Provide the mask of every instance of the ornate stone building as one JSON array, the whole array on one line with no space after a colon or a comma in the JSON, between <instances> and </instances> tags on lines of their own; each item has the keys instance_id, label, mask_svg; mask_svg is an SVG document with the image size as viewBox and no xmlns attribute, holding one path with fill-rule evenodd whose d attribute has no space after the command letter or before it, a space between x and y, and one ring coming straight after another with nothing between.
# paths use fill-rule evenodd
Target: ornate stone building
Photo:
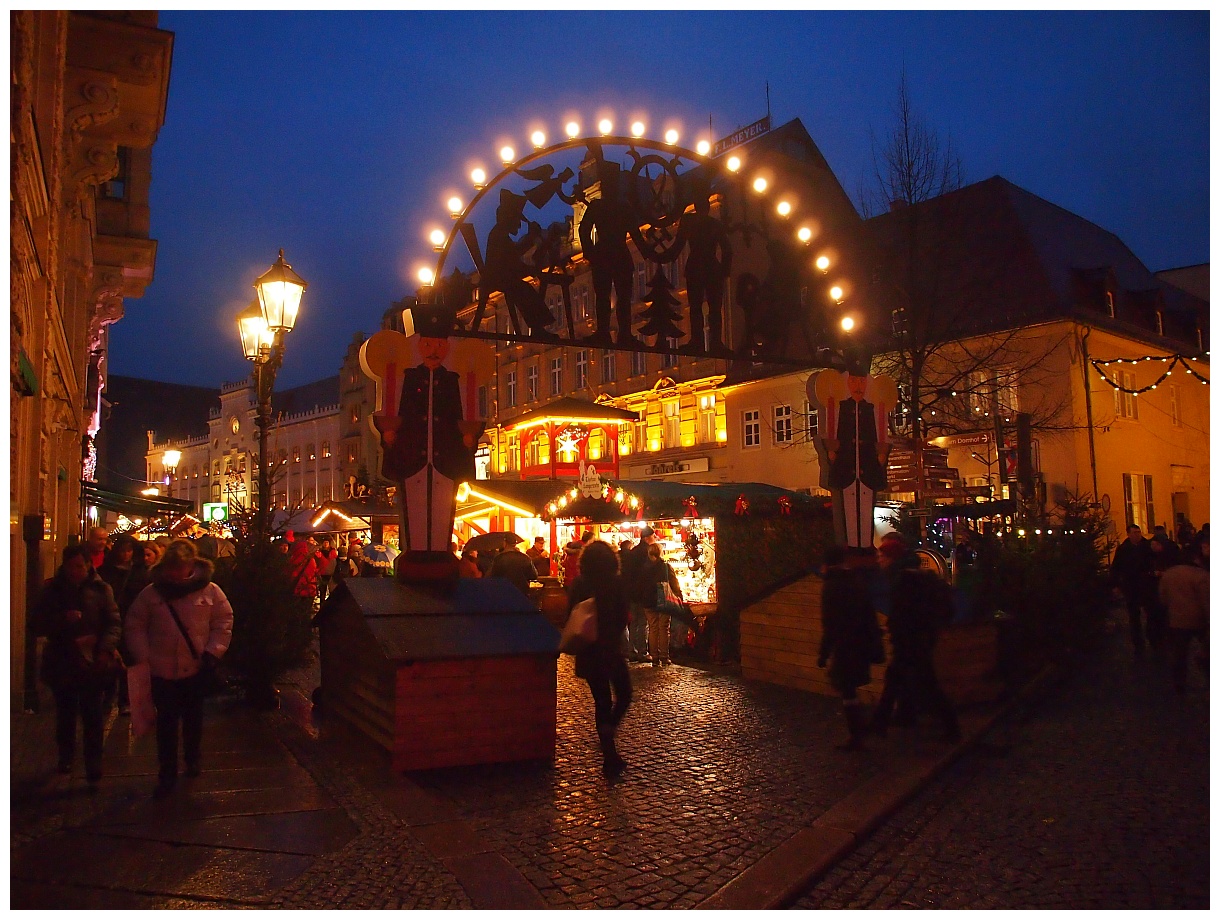
<instances>
[{"instance_id":1,"label":"ornate stone building","mask_svg":"<svg viewBox=\"0 0 1220 920\"><path fill-rule=\"evenodd\" d=\"M157 244L150 237L151 150L165 116L174 35L158 28L156 11L116 12L14 11L10 13L10 200L10 484L11 686L16 706L21 704L31 647L27 648L26 613L30 589L53 571L60 549L81 530L81 478L92 476L93 442L100 425L100 397L106 377L107 327L123 316L125 298L140 297L153 277Z\"/></svg>"}]
</instances>

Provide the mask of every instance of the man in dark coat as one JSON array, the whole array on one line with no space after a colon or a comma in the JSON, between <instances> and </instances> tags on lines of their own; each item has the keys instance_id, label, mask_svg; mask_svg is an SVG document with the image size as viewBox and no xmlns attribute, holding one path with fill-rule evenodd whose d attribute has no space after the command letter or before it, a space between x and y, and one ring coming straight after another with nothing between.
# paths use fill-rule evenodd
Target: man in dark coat
<instances>
[{"instance_id":1,"label":"man in dark coat","mask_svg":"<svg viewBox=\"0 0 1220 920\"><path fill-rule=\"evenodd\" d=\"M458 373L441 366L450 349L448 336L453 324L452 314L439 309L419 307L414 311L421 364L404 371L397 425L382 431L386 446L384 470L387 477L402 481L410 551L447 552L451 544L457 482L474 480L474 435L463 431L463 404Z\"/></svg>"},{"instance_id":2,"label":"man in dark coat","mask_svg":"<svg viewBox=\"0 0 1220 920\"><path fill-rule=\"evenodd\" d=\"M621 555L621 569L630 609L626 656L632 661L647 662L652 661L648 646L646 608L655 605L656 595L655 583L649 581L644 575L649 563L648 549L650 545L656 542L655 530L646 525L642 530L640 540L635 546Z\"/></svg>"},{"instance_id":3,"label":"man in dark coat","mask_svg":"<svg viewBox=\"0 0 1220 920\"><path fill-rule=\"evenodd\" d=\"M831 661L830 677L832 685L841 697L850 740L838 747L844 750L861 750L864 746L865 719L857 692L859 687L869 683L871 663L884 663L884 651L881 634L867 581L859 568L848 566L845 549L836 545L826 550L822 602L823 635L819 651L818 666L824 668Z\"/></svg>"},{"instance_id":4,"label":"man in dark coat","mask_svg":"<svg viewBox=\"0 0 1220 920\"><path fill-rule=\"evenodd\" d=\"M1136 654L1142 653L1145 645L1145 633L1141 618L1141 611L1147 611L1147 641L1155 646L1159 644L1160 636L1156 629L1157 616L1154 610L1156 585L1154 570L1153 552L1140 527L1133 524L1128 527L1128 536L1116 549L1110 568L1111 577L1116 591L1120 591L1124 598L1128 609L1131 641Z\"/></svg>"}]
</instances>

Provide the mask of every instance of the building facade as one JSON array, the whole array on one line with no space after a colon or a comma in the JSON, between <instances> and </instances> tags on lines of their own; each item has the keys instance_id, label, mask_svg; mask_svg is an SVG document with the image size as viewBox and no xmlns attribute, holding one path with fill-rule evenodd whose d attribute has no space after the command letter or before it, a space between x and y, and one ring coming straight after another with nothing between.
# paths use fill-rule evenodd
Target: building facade
<instances>
[{"instance_id":1,"label":"building facade","mask_svg":"<svg viewBox=\"0 0 1220 920\"><path fill-rule=\"evenodd\" d=\"M151 151L165 116L174 35L158 28L156 11L114 12L11 11L10 252L10 512L11 686L15 705L28 696L33 646L26 629L27 608L34 590L54 569L64 544L82 532L81 481L95 478L95 439L101 424L101 397L107 374L107 326L123 317L125 299L141 296L153 277L157 245L150 235Z\"/></svg>"}]
</instances>

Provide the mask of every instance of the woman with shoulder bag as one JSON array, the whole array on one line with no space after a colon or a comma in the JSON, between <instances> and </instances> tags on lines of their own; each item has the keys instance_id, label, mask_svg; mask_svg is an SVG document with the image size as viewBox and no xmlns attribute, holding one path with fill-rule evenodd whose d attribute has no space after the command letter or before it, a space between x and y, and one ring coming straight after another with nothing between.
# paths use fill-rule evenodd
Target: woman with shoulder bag
<instances>
[{"instance_id":1,"label":"woman with shoulder bag","mask_svg":"<svg viewBox=\"0 0 1220 920\"><path fill-rule=\"evenodd\" d=\"M104 725L102 704L104 692L122 663L116 652L121 633L121 617L111 589L93 570L87 545L81 544L66 548L62 564L54 577L47 582L34 611L34 633L48 638L42 659L41 678L52 690L55 699L59 773L70 774L74 760L77 714L82 724L86 779L93 788L101 778Z\"/></svg>"},{"instance_id":2,"label":"woman with shoulder bag","mask_svg":"<svg viewBox=\"0 0 1220 920\"><path fill-rule=\"evenodd\" d=\"M658 598L663 585L668 585L675 599L680 602L684 599L675 573L671 565L661 558L661 547L654 543L648 547L648 562L645 569L645 581L654 585L652 602L645 606L649 651L653 667L670 665L670 613L660 607Z\"/></svg>"},{"instance_id":3,"label":"woman with shoulder bag","mask_svg":"<svg viewBox=\"0 0 1220 920\"><path fill-rule=\"evenodd\" d=\"M178 771L178 725L182 725L182 745L188 778L200 774L204 697L218 661L225 654L232 637L233 611L224 593L211 579L213 568L209 561L198 556L193 543L180 539L172 542L151 574L152 582L133 603L127 618L127 643L135 663L148 663L151 674L152 697L156 707L156 730L160 778L155 793L158 797L168 794L176 784Z\"/></svg>"},{"instance_id":4,"label":"woman with shoulder bag","mask_svg":"<svg viewBox=\"0 0 1220 920\"><path fill-rule=\"evenodd\" d=\"M627 625L629 605L619 572L618 556L610 545L602 541L591 541L580 555L580 574L569 586L569 609L590 598L595 602L597 614L597 638L591 645L575 655L575 674L588 682L594 702L595 722L603 757L603 774L612 779L620 775L627 765L618 753L615 742L617 729L631 702L632 690L627 662L621 651L620 640Z\"/></svg>"}]
</instances>

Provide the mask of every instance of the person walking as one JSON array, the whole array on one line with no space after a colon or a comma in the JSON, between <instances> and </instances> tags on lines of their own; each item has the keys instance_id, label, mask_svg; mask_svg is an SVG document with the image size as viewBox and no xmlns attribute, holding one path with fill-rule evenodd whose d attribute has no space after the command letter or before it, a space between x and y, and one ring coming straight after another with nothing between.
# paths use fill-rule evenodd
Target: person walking
<instances>
[{"instance_id":1,"label":"person walking","mask_svg":"<svg viewBox=\"0 0 1220 920\"><path fill-rule=\"evenodd\" d=\"M640 541L632 548L622 553L622 572L630 604L630 620L627 633L627 656L634 662L648 662L652 660L649 648L647 621L647 607L655 604L655 583L650 583L645 572L649 562L649 548L656 543L656 532L649 526L645 526L641 532Z\"/></svg>"},{"instance_id":2,"label":"person walking","mask_svg":"<svg viewBox=\"0 0 1220 920\"><path fill-rule=\"evenodd\" d=\"M603 757L603 774L612 780L621 775L627 765L618 752L615 740L618 728L631 703L632 691L629 669L620 648L620 639L627 622L629 606L615 551L608 543L595 539L583 550L581 561L581 573L570 586L568 610L585 599L594 598L597 610L597 639L591 646L575 655L575 674L589 684L594 703L595 724Z\"/></svg>"},{"instance_id":3,"label":"person walking","mask_svg":"<svg viewBox=\"0 0 1220 920\"><path fill-rule=\"evenodd\" d=\"M478 564L478 556L479 554L477 549L466 547L468 548L464 548L458 562L458 576L461 578L482 578L482 572Z\"/></svg>"},{"instance_id":4,"label":"person walking","mask_svg":"<svg viewBox=\"0 0 1220 920\"><path fill-rule=\"evenodd\" d=\"M312 537L306 537L293 542L289 555L289 569L294 582L293 592L296 596L312 600L316 598L318 593L318 567L316 555L316 544Z\"/></svg>"},{"instance_id":5,"label":"person walking","mask_svg":"<svg viewBox=\"0 0 1220 920\"><path fill-rule=\"evenodd\" d=\"M1154 610L1156 585L1153 567L1152 549L1144 538L1140 526L1132 524L1128 528L1127 537L1116 549L1110 568L1111 577L1115 592L1125 598L1129 619L1129 630L1133 649L1137 656L1143 653L1146 641L1156 647L1161 639L1155 624L1157 616ZM1143 621L1147 622L1146 633Z\"/></svg>"},{"instance_id":6,"label":"person walking","mask_svg":"<svg viewBox=\"0 0 1220 920\"><path fill-rule=\"evenodd\" d=\"M1185 693L1188 685L1189 655L1191 641L1196 640L1206 650L1209 619L1209 604L1210 584L1209 573L1203 568L1201 556L1194 547L1188 547L1177 564L1164 571L1158 587L1159 600L1166 610L1169 642L1172 658L1172 673L1175 692Z\"/></svg>"},{"instance_id":7,"label":"person walking","mask_svg":"<svg viewBox=\"0 0 1220 920\"><path fill-rule=\"evenodd\" d=\"M680 585L672 566L661 557L661 548L655 542L648 546L648 559L643 574L644 583L652 585L651 597L644 605L647 631L648 653L654 667L668 666L670 662L670 613L658 608L658 591L660 585L667 583L680 602L683 598Z\"/></svg>"},{"instance_id":8,"label":"person walking","mask_svg":"<svg viewBox=\"0 0 1220 920\"><path fill-rule=\"evenodd\" d=\"M128 534L122 534L115 538L114 543L98 574L111 588L123 621L133 601L149 583L149 571L144 562L144 554L140 551L136 540ZM129 706L125 669L118 668L114 682L107 689L103 702L103 712L107 712L117 696L120 714L128 714ZM125 660L130 654L121 636L118 648L120 654Z\"/></svg>"},{"instance_id":9,"label":"person walking","mask_svg":"<svg viewBox=\"0 0 1220 920\"><path fill-rule=\"evenodd\" d=\"M835 747L851 751L864 749L865 719L857 689L871 681L870 668L873 663L884 663L885 658L880 627L871 600L869 586L861 569L847 566L847 555L844 546L832 545L825 552L822 603L822 639L819 650L818 667L825 668L829 659L831 684L842 699L843 711L849 734L848 741Z\"/></svg>"},{"instance_id":10,"label":"person walking","mask_svg":"<svg viewBox=\"0 0 1220 920\"><path fill-rule=\"evenodd\" d=\"M334 549L330 537L324 537L316 554L315 559L318 571L317 576L319 605L325 601L328 593L331 589L338 563L338 551Z\"/></svg>"},{"instance_id":11,"label":"person walking","mask_svg":"<svg viewBox=\"0 0 1220 920\"><path fill-rule=\"evenodd\" d=\"M488 574L492 577L504 578L516 587L526 598L530 598L530 585L537 573L534 564L524 552L514 546L505 548L494 558Z\"/></svg>"},{"instance_id":12,"label":"person walking","mask_svg":"<svg viewBox=\"0 0 1220 920\"><path fill-rule=\"evenodd\" d=\"M155 541L145 541L142 545L140 551L142 555L144 568L150 572L160 559L164 549Z\"/></svg>"},{"instance_id":13,"label":"person walking","mask_svg":"<svg viewBox=\"0 0 1220 920\"><path fill-rule=\"evenodd\" d=\"M69 774L74 766L77 717L82 725L86 780L93 789L102 777L103 735L104 731L103 696L119 665L116 651L122 630L121 617L111 589L92 569L88 544L78 544L65 549L62 563L55 576L46 583L33 612L34 634L47 639L42 658L40 677L52 690L56 708L56 733L59 773Z\"/></svg>"},{"instance_id":14,"label":"person walking","mask_svg":"<svg viewBox=\"0 0 1220 920\"><path fill-rule=\"evenodd\" d=\"M949 621L952 614L951 591L938 575L910 564L914 554L907 554L904 540L887 540L882 541L878 557L884 584L888 586L887 604L882 609L889 609L887 627L891 642L891 661L886 671L883 690L871 723L874 731L884 736L896 704L903 718L894 724L909 724L914 721L919 706L924 706L940 719L944 730L942 740L953 744L960 740L960 727L953 705L941 688L934 668L933 653L940 623Z\"/></svg>"},{"instance_id":15,"label":"person walking","mask_svg":"<svg viewBox=\"0 0 1220 920\"><path fill-rule=\"evenodd\" d=\"M211 581L213 570L211 563L199 557L192 542L179 539L170 544L159 564L151 571L151 583L134 601L128 615L128 645L135 663L148 663L151 674L152 694L156 709L156 734L159 769L155 795L161 797L172 792L178 777L178 736L181 723L183 756L188 778L200 774L204 699L206 674L225 654L232 638L233 610L222 589Z\"/></svg>"},{"instance_id":16,"label":"person walking","mask_svg":"<svg viewBox=\"0 0 1220 920\"><path fill-rule=\"evenodd\" d=\"M109 545L109 534L105 527L90 527L85 544L89 551L89 562L95 573L104 564Z\"/></svg>"}]
</instances>

